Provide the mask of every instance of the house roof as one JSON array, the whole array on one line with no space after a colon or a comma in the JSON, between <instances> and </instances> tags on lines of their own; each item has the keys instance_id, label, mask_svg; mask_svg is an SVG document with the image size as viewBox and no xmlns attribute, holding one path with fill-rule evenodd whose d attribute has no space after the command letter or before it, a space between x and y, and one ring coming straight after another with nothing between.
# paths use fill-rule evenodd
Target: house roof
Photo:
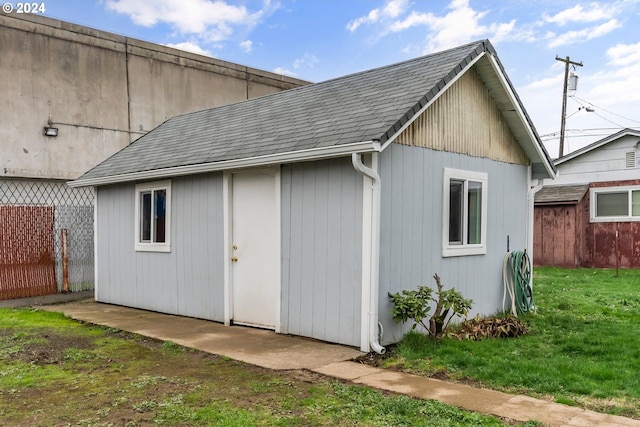
<instances>
[{"instance_id":1,"label":"house roof","mask_svg":"<svg viewBox=\"0 0 640 427\"><path fill-rule=\"evenodd\" d=\"M539 205L577 204L585 194L589 187L588 183L580 185L547 186L545 186L536 193L535 198L535 204Z\"/></svg>"},{"instance_id":2,"label":"house roof","mask_svg":"<svg viewBox=\"0 0 640 427\"><path fill-rule=\"evenodd\" d=\"M597 149L612 142L616 141L625 136L631 136L640 137L640 130L635 130L626 128L614 134L608 136L582 148L578 150L572 152L562 157L558 158L553 161L556 166L588 153Z\"/></svg>"},{"instance_id":3,"label":"house roof","mask_svg":"<svg viewBox=\"0 0 640 427\"><path fill-rule=\"evenodd\" d=\"M534 165L534 172L543 177L555 176L555 169L489 41L483 40L408 61L228 105L173 117L112 156L69 184L73 186L96 185L197 173L251 166L343 156L351 153L380 151L461 75L475 64L519 142Z\"/></svg>"}]
</instances>

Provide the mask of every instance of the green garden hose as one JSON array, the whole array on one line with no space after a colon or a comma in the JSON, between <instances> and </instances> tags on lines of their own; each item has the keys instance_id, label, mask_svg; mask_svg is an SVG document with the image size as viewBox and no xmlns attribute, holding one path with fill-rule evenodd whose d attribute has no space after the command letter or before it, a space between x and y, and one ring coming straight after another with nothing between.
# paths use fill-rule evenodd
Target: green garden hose
<instances>
[{"instance_id":1,"label":"green garden hose","mask_svg":"<svg viewBox=\"0 0 640 427\"><path fill-rule=\"evenodd\" d=\"M531 266L529 257L525 251L506 252L503 262L503 282L504 286L503 301L503 311L505 311L505 302L507 293L509 293L511 304L511 314L516 315L535 311L535 307L531 284Z\"/></svg>"}]
</instances>

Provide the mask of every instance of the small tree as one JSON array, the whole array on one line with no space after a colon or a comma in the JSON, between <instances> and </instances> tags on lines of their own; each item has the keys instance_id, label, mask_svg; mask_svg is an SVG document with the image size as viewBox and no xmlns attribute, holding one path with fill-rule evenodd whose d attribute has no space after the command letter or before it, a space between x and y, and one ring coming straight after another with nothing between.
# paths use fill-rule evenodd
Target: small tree
<instances>
[{"instance_id":1,"label":"small tree","mask_svg":"<svg viewBox=\"0 0 640 427\"><path fill-rule=\"evenodd\" d=\"M473 300L463 298L462 294L454 288L444 290L439 276L435 273L434 277L437 287L435 298L433 289L425 286L420 286L415 290L403 290L394 294L387 293L393 304L393 318L398 323L406 323L409 319L414 322L412 329L416 328L419 323L428 333L431 338L440 339L444 334L452 318L456 316L461 317L466 317L472 305ZM430 317L426 320L431 308L431 302L435 302L436 306Z\"/></svg>"}]
</instances>

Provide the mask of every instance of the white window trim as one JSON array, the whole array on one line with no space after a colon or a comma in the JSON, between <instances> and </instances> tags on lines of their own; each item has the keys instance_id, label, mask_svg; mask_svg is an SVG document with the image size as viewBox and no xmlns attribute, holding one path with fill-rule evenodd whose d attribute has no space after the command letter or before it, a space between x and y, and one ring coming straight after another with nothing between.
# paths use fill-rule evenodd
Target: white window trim
<instances>
[{"instance_id":1,"label":"white window trim","mask_svg":"<svg viewBox=\"0 0 640 427\"><path fill-rule=\"evenodd\" d=\"M487 227L488 219L487 215L488 197L488 174L481 172L463 170L448 168L444 168L443 191L442 243L442 256L446 257L476 255L486 254L487 250L486 245ZM481 240L481 244L471 244L451 245L449 242L449 229L450 183L451 179L458 180L481 182L482 186L482 204ZM464 226L466 230L466 221L464 221ZM465 199L465 212L466 210L466 197ZM466 235L466 232L462 234Z\"/></svg>"},{"instance_id":2,"label":"white window trim","mask_svg":"<svg viewBox=\"0 0 640 427\"><path fill-rule=\"evenodd\" d=\"M135 229L134 242L136 251L159 252L171 252L170 240L171 234L171 180L164 181L160 181L137 184L135 188ZM155 190L161 189L166 190L165 232L165 242L160 243L154 242L140 242L140 193L144 191Z\"/></svg>"},{"instance_id":3,"label":"white window trim","mask_svg":"<svg viewBox=\"0 0 640 427\"><path fill-rule=\"evenodd\" d=\"M640 216L631 216L632 208L632 198L631 191L640 191L640 186L635 186L600 187L592 188L590 190L590 222L594 223L601 222L640 222ZM597 205L596 200L598 193L619 193L622 192L628 192L628 215L622 216L606 216L596 217L596 209Z\"/></svg>"}]
</instances>

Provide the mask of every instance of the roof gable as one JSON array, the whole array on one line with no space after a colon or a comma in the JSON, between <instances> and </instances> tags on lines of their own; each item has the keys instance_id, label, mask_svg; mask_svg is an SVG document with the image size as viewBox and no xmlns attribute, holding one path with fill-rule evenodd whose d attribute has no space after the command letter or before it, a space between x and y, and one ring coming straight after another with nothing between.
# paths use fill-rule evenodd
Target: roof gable
<instances>
[{"instance_id":1,"label":"roof gable","mask_svg":"<svg viewBox=\"0 0 640 427\"><path fill-rule=\"evenodd\" d=\"M484 40L408 61L229 105L173 117L158 127L95 167L70 185L96 185L140 179L148 179L278 162L325 158L352 152L379 151L384 143L390 141L454 81L487 52L494 58L495 53L490 43ZM529 139L530 145L542 146L533 129L533 139ZM554 171L547 155L547 169ZM502 67L498 64L496 72L503 73ZM525 127L531 122L520 120Z\"/></svg>"},{"instance_id":2,"label":"roof gable","mask_svg":"<svg viewBox=\"0 0 640 427\"><path fill-rule=\"evenodd\" d=\"M556 166L563 164L588 153L594 152L602 147L620 140L627 136L636 137L640 138L640 130L624 129L595 142L580 149L572 152L562 157L558 158L553 161Z\"/></svg>"}]
</instances>

